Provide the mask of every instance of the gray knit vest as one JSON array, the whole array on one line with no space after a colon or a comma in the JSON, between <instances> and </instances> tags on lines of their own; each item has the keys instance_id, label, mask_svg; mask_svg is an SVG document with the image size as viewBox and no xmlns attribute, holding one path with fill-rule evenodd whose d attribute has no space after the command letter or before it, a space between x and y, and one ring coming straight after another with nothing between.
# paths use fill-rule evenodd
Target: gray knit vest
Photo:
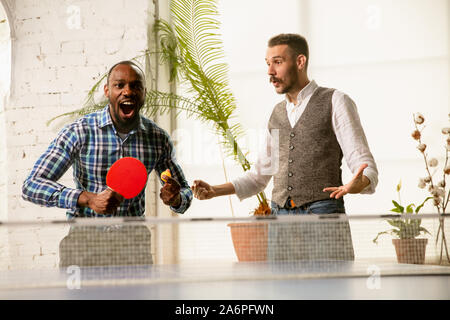
<instances>
[{"instance_id":1,"label":"gray knit vest","mask_svg":"<svg viewBox=\"0 0 450 320\"><path fill-rule=\"evenodd\" d=\"M286 100L275 106L269 121L268 127L271 134L275 134L274 128L279 130L279 170L274 176L274 186L272 194L272 201L283 207L290 196L297 207L307 203L325 199L329 199L329 193L323 192L323 188L327 187L342 186L341 174L342 152L332 127L332 97L334 89L319 87L313 94L302 115L292 129L287 115Z\"/></svg>"}]
</instances>

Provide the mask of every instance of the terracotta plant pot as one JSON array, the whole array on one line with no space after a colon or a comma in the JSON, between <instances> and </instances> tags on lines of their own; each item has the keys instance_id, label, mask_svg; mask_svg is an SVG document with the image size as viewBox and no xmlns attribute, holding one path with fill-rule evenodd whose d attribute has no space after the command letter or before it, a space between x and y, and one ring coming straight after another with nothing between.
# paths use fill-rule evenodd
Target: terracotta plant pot
<instances>
[{"instance_id":1,"label":"terracotta plant pot","mask_svg":"<svg viewBox=\"0 0 450 320\"><path fill-rule=\"evenodd\" d=\"M251 223L233 223L227 224L229 225L233 242L238 261L263 261L267 260L268 226L266 223L250 222Z\"/></svg>"},{"instance_id":2,"label":"terracotta plant pot","mask_svg":"<svg viewBox=\"0 0 450 320\"><path fill-rule=\"evenodd\" d=\"M417 264L424 264L425 258L426 244L427 246L428 239L393 239L392 241L395 247L397 258L398 263Z\"/></svg>"}]
</instances>

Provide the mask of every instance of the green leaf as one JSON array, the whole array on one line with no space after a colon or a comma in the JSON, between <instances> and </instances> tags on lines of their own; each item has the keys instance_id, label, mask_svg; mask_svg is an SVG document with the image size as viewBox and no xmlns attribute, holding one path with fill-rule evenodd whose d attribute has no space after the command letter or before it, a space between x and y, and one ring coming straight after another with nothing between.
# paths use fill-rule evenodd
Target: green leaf
<instances>
[{"instance_id":1,"label":"green leaf","mask_svg":"<svg viewBox=\"0 0 450 320\"><path fill-rule=\"evenodd\" d=\"M413 213L413 207L415 207L415 205L413 204L411 204L407 206L406 209L406 213Z\"/></svg>"},{"instance_id":2,"label":"green leaf","mask_svg":"<svg viewBox=\"0 0 450 320\"><path fill-rule=\"evenodd\" d=\"M372 240L373 243L378 244L378 239L381 235L386 234L390 234L391 232L391 230L386 231L380 232L379 232L376 237Z\"/></svg>"},{"instance_id":3,"label":"green leaf","mask_svg":"<svg viewBox=\"0 0 450 320\"><path fill-rule=\"evenodd\" d=\"M394 200L392 200L392 202L394 205L396 210L394 211L394 209L390 210L394 212L405 213L404 212L404 207L399 204Z\"/></svg>"},{"instance_id":4,"label":"green leaf","mask_svg":"<svg viewBox=\"0 0 450 320\"><path fill-rule=\"evenodd\" d=\"M430 235L432 234L428 231L428 230L423 227L419 227L419 231L426 233Z\"/></svg>"},{"instance_id":5,"label":"green leaf","mask_svg":"<svg viewBox=\"0 0 450 320\"><path fill-rule=\"evenodd\" d=\"M392 231L391 229L391 234L394 234L396 237L401 238L400 236L401 232L398 230L393 229Z\"/></svg>"},{"instance_id":6,"label":"green leaf","mask_svg":"<svg viewBox=\"0 0 450 320\"><path fill-rule=\"evenodd\" d=\"M401 229L405 227L405 222L401 220L387 220L387 221L391 226Z\"/></svg>"},{"instance_id":7,"label":"green leaf","mask_svg":"<svg viewBox=\"0 0 450 320\"><path fill-rule=\"evenodd\" d=\"M423 202L423 203L416 208L415 212L418 213L419 213L420 210L428 200L433 199L433 197L427 197Z\"/></svg>"}]
</instances>

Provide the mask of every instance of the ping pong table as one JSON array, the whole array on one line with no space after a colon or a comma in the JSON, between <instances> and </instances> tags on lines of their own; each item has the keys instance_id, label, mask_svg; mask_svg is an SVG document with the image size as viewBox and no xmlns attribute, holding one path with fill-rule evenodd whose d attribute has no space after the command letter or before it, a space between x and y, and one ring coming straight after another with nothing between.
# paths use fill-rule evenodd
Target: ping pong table
<instances>
[{"instance_id":1,"label":"ping pong table","mask_svg":"<svg viewBox=\"0 0 450 320\"><path fill-rule=\"evenodd\" d=\"M78 284L72 281L75 273L70 267L51 270L10 271L3 274L0 289L0 299L95 299L208 300L263 300L342 299L346 300L363 299L404 299L435 300L450 299L450 267L442 266L426 266L426 273L422 273L420 266L392 263L377 263L364 261L268 262L220 262L216 261L200 265L194 264L126 266L106 267L85 267L77 270L81 279ZM31 287L27 283L34 283Z\"/></svg>"},{"instance_id":2,"label":"ping pong table","mask_svg":"<svg viewBox=\"0 0 450 320\"><path fill-rule=\"evenodd\" d=\"M0 299L47 299L70 300L86 299L181 300L299 300L303 299L350 300L431 299L450 300L450 266L429 264L400 264L394 258L364 257L354 256L352 241L358 246L366 243L368 249L357 247L358 252L366 251L373 254L380 248L370 242L375 224L364 216L364 227L357 224L352 224L353 241L348 231L347 218L339 216L338 221L330 222L319 217L289 217L267 220L269 230L266 235L268 253L272 247L278 250L273 256L261 261L242 261L223 256L217 245L225 236L216 230L227 231L229 219L201 220L192 219L132 221L127 219L109 220L94 219L80 220L69 223L69 233L59 243L59 265L45 268L10 268L0 271ZM184 242L191 241L185 248L196 247L197 251L204 253L201 259L195 254L189 259L171 263L154 260L150 248L161 243L171 244L171 237L154 244L148 227L152 224L162 228L166 223L189 224L195 228L182 238ZM17 232L15 239L19 249L9 250L12 257L23 248L22 243L34 243L35 237L28 237L35 223L3 224L3 234ZM57 233L53 229L62 225L53 221L45 223L40 235L50 237L45 244L54 245ZM327 253L330 248L333 255L316 255L322 251ZM34 259L34 255L27 255L27 265ZM213 232L199 235L199 230L209 230ZM307 242L316 235L321 235L312 243ZM29 246L38 253L42 248ZM225 248L232 246L230 239ZM153 236L159 232L153 229ZM218 228L211 228L217 224Z\"/></svg>"}]
</instances>

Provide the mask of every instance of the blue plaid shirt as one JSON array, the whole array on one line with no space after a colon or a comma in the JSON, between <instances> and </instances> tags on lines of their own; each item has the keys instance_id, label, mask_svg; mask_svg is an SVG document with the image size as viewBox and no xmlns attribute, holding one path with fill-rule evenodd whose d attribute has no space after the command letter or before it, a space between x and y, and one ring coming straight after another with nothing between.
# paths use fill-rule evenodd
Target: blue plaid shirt
<instances>
[{"instance_id":1,"label":"blue plaid shirt","mask_svg":"<svg viewBox=\"0 0 450 320\"><path fill-rule=\"evenodd\" d=\"M181 184L181 205L177 208L170 207L175 213L184 213L190 206L192 199L192 192L185 178L181 168L176 162L174 147L168 134L151 120L141 116L139 126L128 134L122 142L114 126L109 113L109 105L102 110L85 116L62 129L58 136L36 162L30 174L23 184L22 193L23 199L44 206L68 209L67 214L68 218L79 216L109 216L96 214L91 208L77 206L77 201L82 190L98 194L106 188L106 175L111 165L117 160L123 157L133 157L139 159L146 167L148 174L153 170L158 171L158 178L167 168L171 170L172 176ZM125 199L116 211L116 216L143 216L145 209L145 194L144 189L139 195L131 199ZM56 183L71 166L73 166L73 176L76 188L72 189Z\"/></svg>"}]
</instances>

